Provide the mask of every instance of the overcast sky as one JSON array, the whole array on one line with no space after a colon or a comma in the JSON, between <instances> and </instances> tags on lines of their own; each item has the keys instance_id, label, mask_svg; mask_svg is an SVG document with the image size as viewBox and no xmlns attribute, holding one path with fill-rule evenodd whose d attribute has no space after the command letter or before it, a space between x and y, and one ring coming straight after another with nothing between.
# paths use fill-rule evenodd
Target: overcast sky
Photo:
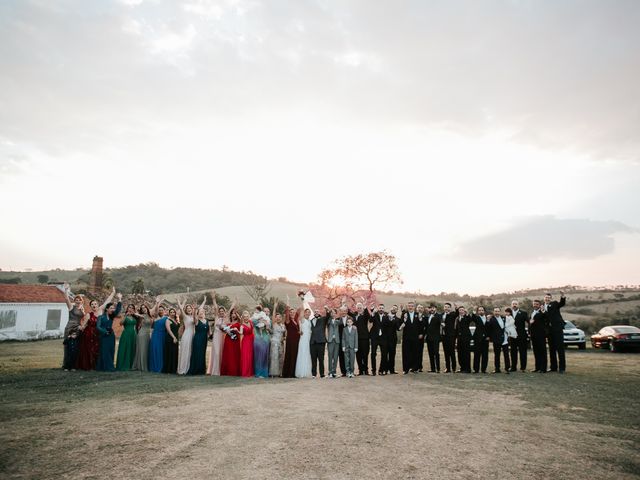
<instances>
[{"instance_id":1,"label":"overcast sky","mask_svg":"<svg viewBox=\"0 0 640 480\"><path fill-rule=\"evenodd\" d=\"M385 248L397 255L406 290L484 293L563 284L592 285L640 283L640 1L299 1L47 1L0 1L0 200L1 210L0 269L88 267L94 254L104 255L107 268L155 260L163 266L222 267L311 282L333 258Z\"/></svg>"}]
</instances>

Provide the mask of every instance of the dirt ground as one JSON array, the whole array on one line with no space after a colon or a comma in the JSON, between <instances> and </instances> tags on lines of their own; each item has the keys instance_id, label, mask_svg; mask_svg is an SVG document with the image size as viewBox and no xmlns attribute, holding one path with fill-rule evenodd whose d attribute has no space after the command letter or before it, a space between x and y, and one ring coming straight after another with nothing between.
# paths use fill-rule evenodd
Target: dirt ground
<instances>
[{"instance_id":1,"label":"dirt ground","mask_svg":"<svg viewBox=\"0 0 640 480\"><path fill-rule=\"evenodd\" d=\"M94 373L63 373L58 370L19 371L2 374L2 407L0 438L2 449L0 471L2 478L198 479L207 478L411 479L542 478L582 479L587 478L640 478L638 395L640 391L640 355L570 351L568 375L519 373L510 375L418 374L348 379L284 380L181 378L132 372L109 375ZM616 381L607 387L607 379L614 370Z\"/></svg>"}]
</instances>

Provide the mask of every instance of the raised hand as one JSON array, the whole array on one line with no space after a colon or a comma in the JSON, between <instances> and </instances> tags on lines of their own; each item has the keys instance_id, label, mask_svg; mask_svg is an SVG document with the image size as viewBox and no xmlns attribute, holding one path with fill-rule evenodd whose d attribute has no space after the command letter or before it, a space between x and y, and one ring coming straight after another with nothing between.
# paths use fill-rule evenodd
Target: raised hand
<instances>
[{"instance_id":1,"label":"raised hand","mask_svg":"<svg viewBox=\"0 0 640 480\"><path fill-rule=\"evenodd\" d=\"M120 302L121 302L123 297L122 294L123 293L118 292L116 295L117 300Z\"/></svg>"}]
</instances>

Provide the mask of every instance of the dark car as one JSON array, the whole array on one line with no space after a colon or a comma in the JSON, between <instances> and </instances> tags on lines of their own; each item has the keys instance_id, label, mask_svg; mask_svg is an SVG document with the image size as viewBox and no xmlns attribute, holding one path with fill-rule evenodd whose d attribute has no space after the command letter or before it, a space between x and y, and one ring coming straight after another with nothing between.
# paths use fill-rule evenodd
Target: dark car
<instances>
[{"instance_id":1,"label":"dark car","mask_svg":"<svg viewBox=\"0 0 640 480\"><path fill-rule=\"evenodd\" d=\"M623 349L640 348L640 329L634 326L622 325L615 325L602 328L598 333L591 336L591 343L594 348L608 348L613 352L621 351Z\"/></svg>"}]
</instances>

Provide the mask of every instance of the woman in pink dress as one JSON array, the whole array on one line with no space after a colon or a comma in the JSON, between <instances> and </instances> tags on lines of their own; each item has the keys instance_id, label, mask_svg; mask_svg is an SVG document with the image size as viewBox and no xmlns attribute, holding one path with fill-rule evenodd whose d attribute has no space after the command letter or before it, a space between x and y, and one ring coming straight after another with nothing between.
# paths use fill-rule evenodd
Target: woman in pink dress
<instances>
[{"instance_id":1,"label":"woman in pink dress","mask_svg":"<svg viewBox=\"0 0 640 480\"><path fill-rule=\"evenodd\" d=\"M244 311L242 315L242 321L240 330L241 336L241 342L240 346L241 354L241 377L254 377L254 371L253 359L254 349L254 337L253 324L250 315L248 311Z\"/></svg>"},{"instance_id":2,"label":"woman in pink dress","mask_svg":"<svg viewBox=\"0 0 640 480\"><path fill-rule=\"evenodd\" d=\"M213 304L215 317L214 321L211 351L207 372L208 375L221 375L221 366L226 334L224 330L229 324L229 322L226 310L223 306L218 307L217 303L215 290L211 294L213 300ZM235 302L230 306L232 311L235 307Z\"/></svg>"}]
</instances>

